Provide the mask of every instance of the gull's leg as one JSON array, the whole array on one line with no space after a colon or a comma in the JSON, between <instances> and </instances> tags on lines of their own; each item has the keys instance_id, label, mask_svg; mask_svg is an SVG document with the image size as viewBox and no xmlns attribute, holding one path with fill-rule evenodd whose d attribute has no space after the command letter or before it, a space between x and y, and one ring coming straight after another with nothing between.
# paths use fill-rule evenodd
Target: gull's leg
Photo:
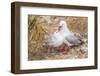
<instances>
[{"instance_id":1,"label":"gull's leg","mask_svg":"<svg viewBox=\"0 0 100 76\"><path fill-rule=\"evenodd\" d=\"M70 48L68 45L64 44L63 49L64 49L63 54L67 54Z\"/></svg>"},{"instance_id":2,"label":"gull's leg","mask_svg":"<svg viewBox=\"0 0 100 76\"><path fill-rule=\"evenodd\" d=\"M64 53L68 51L69 49L68 45L64 44L57 50L60 52Z\"/></svg>"}]
</instances>

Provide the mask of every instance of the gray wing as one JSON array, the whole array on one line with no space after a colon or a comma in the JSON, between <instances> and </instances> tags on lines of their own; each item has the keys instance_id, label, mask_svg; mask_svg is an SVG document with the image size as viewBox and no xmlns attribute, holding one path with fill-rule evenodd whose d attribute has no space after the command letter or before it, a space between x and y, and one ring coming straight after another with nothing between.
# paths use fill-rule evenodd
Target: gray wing
<instances>
[{"instance_id":1,"label":"gray wing","mask_svg":"<svg viewBox=\"0 0 100 76\"><path fill-rule=\"evenodd\" d=\"M80 39L72 34L68 35L70 36L66 36L65 40L66 40L71 44L76 45L81 43Z\"/></svg>"},{"instance_id":2,"label":"gray wing","mask_svg":"<svg viewBox=\"0 0 100 76\"><path fill-rule=\"evenodd\" d=\"M48 43L54 43L54 37L50 36L49 35L48 41L47 39Z\"/></svg>"}]
</instances>

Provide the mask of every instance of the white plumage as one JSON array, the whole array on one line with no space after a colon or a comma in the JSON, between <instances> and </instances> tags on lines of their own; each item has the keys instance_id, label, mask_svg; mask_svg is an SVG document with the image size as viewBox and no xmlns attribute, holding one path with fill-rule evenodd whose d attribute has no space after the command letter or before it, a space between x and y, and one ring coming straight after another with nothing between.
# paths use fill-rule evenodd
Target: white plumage
<instances>
[{"instance_id":1,"label":"white plumage","mask_svg":"<svg viewBox=\"0 0 100 76\"><path fill-rule=\"evenodd\" d=\"M63 41L63 38L58 31L53 32L55 33L49 35L47 42L48 42L48 45L56 47L60 47L58 46L62 45Z\"/></svg>"},{"instance_id":2,"label":"white plumage","mask_svg":"<svg viewBox=\"0 0 100 76\"><path fill-rule=\"evenodd\" d=\"M65 21L61 21L59 26L60 28L60 29L59 33L63 36L64 40L63 42L68 45L70 46L75 45L77 45L81 43L80 39L73 34L75 33L70 32L70 31L67 26L67 23Z\"/></svg>"},{"instance_id":3,"label":"white plumage","mask_svg":"<svg viewBox=\"0 0 100 76\"><path fill-rule=\"evenodd\" d=\"M49 46L58 47L62 45L64 43L69 46L73 45L77 45L77 44L81 43L80 39L77 37L71 32L69 30L65 21L60 21L60 23L57 30L52 34L50 34L47 40L47 42Z\"/></svg>"}]
</instances>

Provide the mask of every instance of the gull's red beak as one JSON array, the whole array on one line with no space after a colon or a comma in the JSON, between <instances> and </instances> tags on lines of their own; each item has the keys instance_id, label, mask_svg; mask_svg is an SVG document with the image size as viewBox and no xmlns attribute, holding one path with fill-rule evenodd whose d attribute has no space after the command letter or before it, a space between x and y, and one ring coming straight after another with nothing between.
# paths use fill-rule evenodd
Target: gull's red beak
<instances>
[{"instance_id":1,"label":"gull's red beak","mask_svg":"<svg viewBox=\"0 0 100 76\"><path fill-rule=\"evenodd\" d=\"M58 29L60 31L62 27L63 26L59 26Z\"/></svg>"}]
</instances>

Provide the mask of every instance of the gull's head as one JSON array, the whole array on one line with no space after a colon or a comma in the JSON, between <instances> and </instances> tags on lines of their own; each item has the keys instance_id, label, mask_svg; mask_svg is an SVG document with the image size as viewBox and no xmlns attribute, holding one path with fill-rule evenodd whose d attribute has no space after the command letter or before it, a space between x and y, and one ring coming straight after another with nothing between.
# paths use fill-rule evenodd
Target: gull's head
<instances>
[{"instance_id":1,"label":"gull's head","mask_svg":"<svg viewBox=\"0 0 100 76\"><path fill-rule=\"evenodd\" d=\"M66 22L64 21L60 21L60 23L58 27L59 27L59 31L60 30L67 27L66 24Z\"/></svg>"},{"instance_id":2,"label":"gull's head","mask_svg":"<svg viewBox=\"0 0 100 76\"><path fill-rule=\"evenodd\" d=\"M67 25L66 21L62 21L64 20L60 21L59 26L59 31L61 31L69 33L70 32Z\"/></svg>"},{"instance_id":3,"label":"gull's head","mask_svg":"<svg viewBox=\"0 0 100 76\"><path fill-rule=\"evenodd\" d=\"M66 26L66 21L60 21L60 22L59 26L66 27L67 25Z\"/></svg>"},{"instance_id":4,"label":"gull's head","mask_svg":"<svg viewBox=\"0 0 100 76\"><path fill-rule=\"evenodd\" d=\"M66 22L64 21L60 21L60 25L66 25Z\"/></svg>"}]
</instances>

